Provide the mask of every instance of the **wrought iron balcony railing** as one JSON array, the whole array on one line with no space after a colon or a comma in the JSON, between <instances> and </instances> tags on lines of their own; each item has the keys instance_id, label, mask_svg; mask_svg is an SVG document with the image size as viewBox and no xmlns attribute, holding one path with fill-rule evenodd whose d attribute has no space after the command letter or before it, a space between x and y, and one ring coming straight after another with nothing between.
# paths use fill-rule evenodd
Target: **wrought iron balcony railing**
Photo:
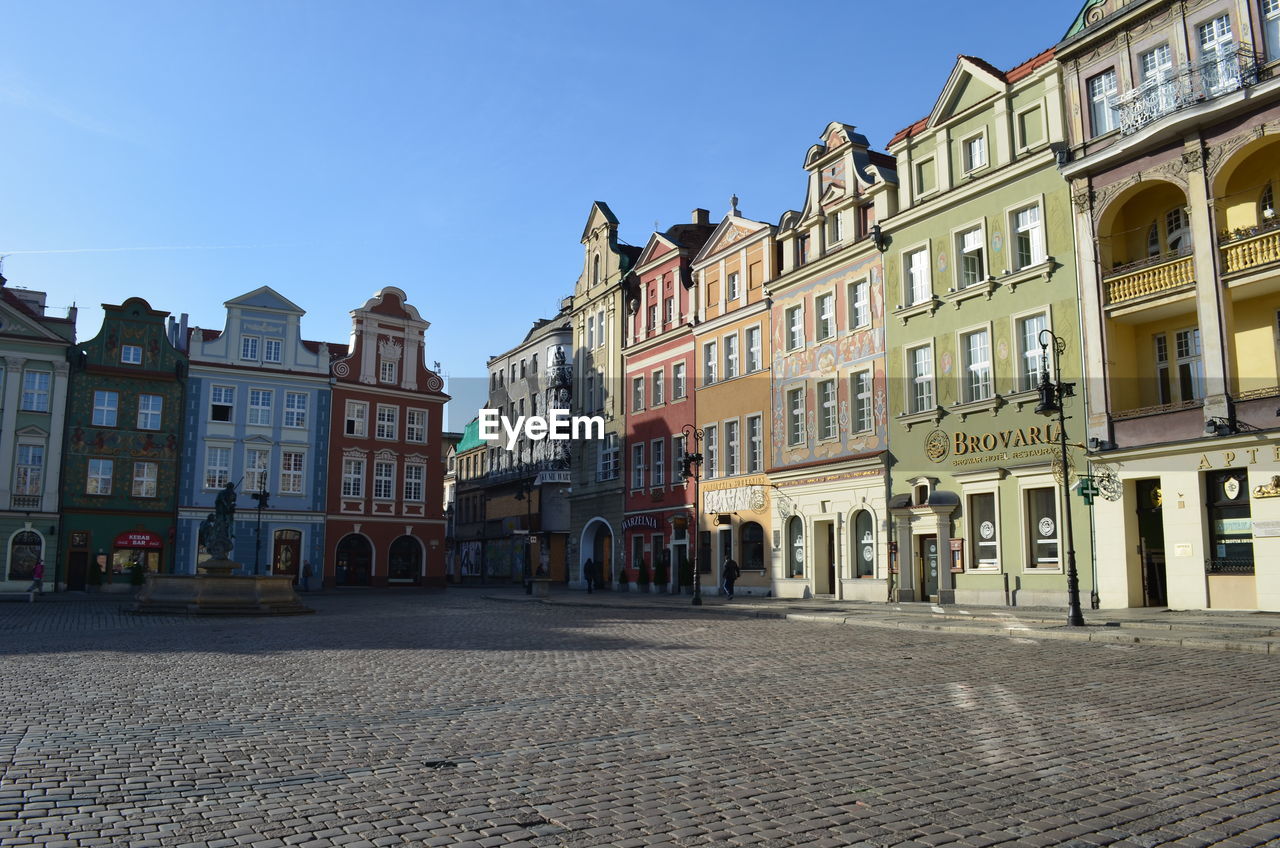
<instances>
[{"instance_id":1,"label":"wrought iron balcony railing","mask_svg":"<svg viewBox=\"0 0 1280 848\"><path fill-rule=\"evenodd\" d=\"M1258 61L1252 50L1238 45L1169 70L1116 98L1122 135L1132 134L1167 115L1254 84L1258 81Z\"/></svg>"}]
</instances>

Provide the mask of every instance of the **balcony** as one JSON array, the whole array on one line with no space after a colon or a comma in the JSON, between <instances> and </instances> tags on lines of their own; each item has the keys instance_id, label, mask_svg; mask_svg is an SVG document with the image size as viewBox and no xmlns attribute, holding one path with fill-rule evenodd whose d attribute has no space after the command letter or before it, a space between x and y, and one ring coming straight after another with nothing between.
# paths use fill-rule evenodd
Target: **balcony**
<instances>
[{"instance_id":1,"label":"balcony","mask_svg":"<svg viewBox=\"0 0 1280 848\"><path fill-rule=\"evenodd\" d=\"M1220 235L1222 266L1222 274L1229 274L1249 270L1280 262L1280 218L1273 218L1261 226L1242 229L1230 234Z\"/></svg>"},{"instance_id":2,"label":"balcony","mask_svg":"<svg viewBox=\"0 0 1280 848\"><path fill-rule=\"evenodd\" d=\"M1107 305L1111 306L1180 289L1195 284L1194 264L1190 246L1175 252L1164 254L1118 267L1104 277Z\"/></svg>"},{"instance_id":3,"label":"balcony","mask_svg":"<svg viewBox=\"0 0 1280 848\"><path fill-rule=\"evenodd\" d=\"M16 511L36 511L41 509L42 495L11 495L11 504L10 509Z\"/></svg>"},{"instance_id":4,"label":"balcony","mask_svg":"<svg viewBox=\"0 0 1280 848\"><path fill-rule=\"evenodd\" d=\"M1150 80L1120 96L1116 101L1122 135L1130 135L1170 114L1254 84L1258 81L1258 65L1256 55L1246 47L1237 46L1167 71L1160 77Z\"/></svg>"}]
</instances>

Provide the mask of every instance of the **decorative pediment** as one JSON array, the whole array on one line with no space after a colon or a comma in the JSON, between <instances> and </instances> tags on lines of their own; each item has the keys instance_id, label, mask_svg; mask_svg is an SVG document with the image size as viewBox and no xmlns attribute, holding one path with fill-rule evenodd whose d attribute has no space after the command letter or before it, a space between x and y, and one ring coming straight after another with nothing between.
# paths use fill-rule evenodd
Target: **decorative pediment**
<instances>
[{"instance_id":1,"label":"decorative pediment","mask_svg":"<svg viewBox=\"0 0 1280 848\"><path fill-rule=\"evenodd\" d=\"M343 455L344 459L358 459L362 460L368 457L369 451L365 449L354 447L343 448Z\"/></svg>"},{"instance_id":2,"label":"decorative pediment","mask_svg":"<svg viewBox=\"0 0 1280 848\"><path fill-rule=\"evenodd\" d=\"M401 357L403 348L402 344L397 340L386 337L379 337L378 349L380 358L384 360L399 361Z\"/></svg>"},{"instance_id":3,"label":"decorative pediment","mask_svg":"<svg viewBox=\"0 0 1280 848\"><path fill-rule=\"evenodd\" d=\"M705 257L711 256L767 229L769 225L729 214L720 224L694 260L695 264Z\"/></svg>"},{"instance_id":4,"label":"decorative pediment","mask_svg":"<svg viewBox=\"0 0 1280 848\"><path fill-rule=\"evenodd\" d=\"M252 436L247 436L243 441L249 445L259 445L270 446L274 443L271 439L262 435L254 435Z\"/></svg>"},{"instance_id":5,"label":"decorative pediment","mask_svg":"<svg viewBox=\"0 0 1280 848\"><path fill-rule=\"evenodd\" d=\"M678 246L662 234L658 233L653 233L643 250L636 264L637 267L641 267L650 262L657 260L678 250Z\"/></svg>"},{"instance_id":6,"label":"decorative pediment","mask_svg":"<svg viewBox=\"0 0 1280 848\"><path fill-rule=\"evenodd\" d=\"M376 461L385 462L394 462L396 458L395 452L389 449L384 448L377 451L374 457Z\"/></svg>"},{"instance_id":7,"label":"decorative pediment","mask_svg":"<svg viewBox=\"0 0 1280 848\"><path fill-rule=\"evenodd\" d=\"M35 425L31 425L20 428L15 431L15 435L19 438L27 437L28 438L34 438L47 439L49 434L47 430Z\"/></svg>"},{"instance_id":8,"label":"decorative pediment","mask_svg":"<svg viewBox=\"0 0 1280 848\"><path fill-rule=\"evenodd\" d=\"M301 316L306 313L303 309L268 286L263 286L250 292L225 302L223 306L259 309L290 313Z\"/></svg>"},{"instance_id":9,"label":"decorative pediment","mask_svg":"<svg viewBox=\"0 0 1280 848\"><path fill-rule=\"evenodd\" d=\"M25 313L18 308L0 299L0 328L5 333L10 335L29 336L42 340L55 341L66 345L69 340L60 336L41 324L38 320Z\"/></svg>"},{"instance_id":10,"label":"decorative pediment","mask_svg":"<svg viewBox=\"0 0 1280 848\"><path fill-rule=\"evenodd\" d=\"M936 103L929 120L930 127L936 125L1004 91L1007 84L1002 74L979 60L962 55L954 67L950 77Z\"/></svg>"}]
</instances>

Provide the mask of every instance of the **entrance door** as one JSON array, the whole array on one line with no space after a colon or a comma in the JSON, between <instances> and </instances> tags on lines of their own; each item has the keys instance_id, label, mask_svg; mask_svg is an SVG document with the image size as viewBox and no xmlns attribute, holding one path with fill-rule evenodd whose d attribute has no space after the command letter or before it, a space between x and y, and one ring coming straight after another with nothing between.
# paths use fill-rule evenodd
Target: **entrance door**
<instances>
[{"instance_id":1,"label":"entrance door","mask_svg":"<svg viewBox=\"0 0 1280 848\"><path fill-rule=\"evenodd\" d=\"M1141 558L1143 597L1144 606L1167 606L1167 584L1165 568L1165 548L1162 512L1162 497L1159 479L1136 480L1136 506Z\"/></svg>"},{"instance_id":2,"label":"entrance door","mask_svg":"<svg viewBox=\"0 0 1280 848\"><path fill-rule=\"evenodd\" d=\"M827 581L827 593L836 594L836 548L834 538L834 531L835 525L833 521L826 524L826 559Z\"/></svg>"},{"instance_id":3,"label":"entrance door","mask_svg":"<svg viewBox=\"0 0 1280 848\"><path fill-rule=\"evenodd\" d=\"M934 600L938 595L939 567L938 544L937 536L932 535L920 537L918 553L921 571L921 585L923 589L922 600Z\"/></svg>"},{"instance_id":4,"label":"entrance door","mask_svg":"<svg viewBox=\"0 0 1280 848\"><path fill-rule=\"evenodd\" d=\"M367 586L371 584L372 559L373 555L372 546L364 536L351 534L344 537L337 545L335 563L335 584L341 586Z\"/></svg>"},{"instance_id":5,"label":"entrance door","mask_svg":"<svg viewBox=\"0 0 1280 848\"><path fill-rule=\"evenodd\" d=\"M274 539L272 559L272 572L276 575L289 576L296 579L301 551L301 532L296 530L277 530L274 535Z\"/></svg>"},{"instance_id":6,"label":"entrance door","mask_svg":"<svg viewBox=\"0 0 1280 848\"><path fill-rule=\"evenodd\" d=\"M599 571L602 579L606 584L613 580L612 557L612 539L611 535L601 533L601 553Z\"/></svg>"},{"instance_id":7,"label":"entrance door","mask_svg":"<svg viewBox=\"0 0 1280 848\"><path fill-rule=\"evenodd\" d=\"M85 591L86 587L89 555L86 551L72 551L68 558L67 587L68 591Z\"/></svg>"}]
</instances>

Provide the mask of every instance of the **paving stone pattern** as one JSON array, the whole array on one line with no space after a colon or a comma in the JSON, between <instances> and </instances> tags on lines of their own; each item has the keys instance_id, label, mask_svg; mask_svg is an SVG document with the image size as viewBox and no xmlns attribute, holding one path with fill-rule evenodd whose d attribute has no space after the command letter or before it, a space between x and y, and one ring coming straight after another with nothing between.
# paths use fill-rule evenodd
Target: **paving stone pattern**
<instances>
[{"instance_id":1,"label":"paving stone pattern","mask_svg":"<svg viewBox=\"0 0 1280 848\"><path fill-rule=\"evenodd\" d=\"M6 720L0 730L0 846L58 846L652 846L1253 846L1280 843L1280 665L1271 656L842 627L682 611L636 610L507 603L458 592L434 595L313 595L319 615L284 619L135 618L110 601L0 606L0 687Z\"/></svg>"}]
</instances>

